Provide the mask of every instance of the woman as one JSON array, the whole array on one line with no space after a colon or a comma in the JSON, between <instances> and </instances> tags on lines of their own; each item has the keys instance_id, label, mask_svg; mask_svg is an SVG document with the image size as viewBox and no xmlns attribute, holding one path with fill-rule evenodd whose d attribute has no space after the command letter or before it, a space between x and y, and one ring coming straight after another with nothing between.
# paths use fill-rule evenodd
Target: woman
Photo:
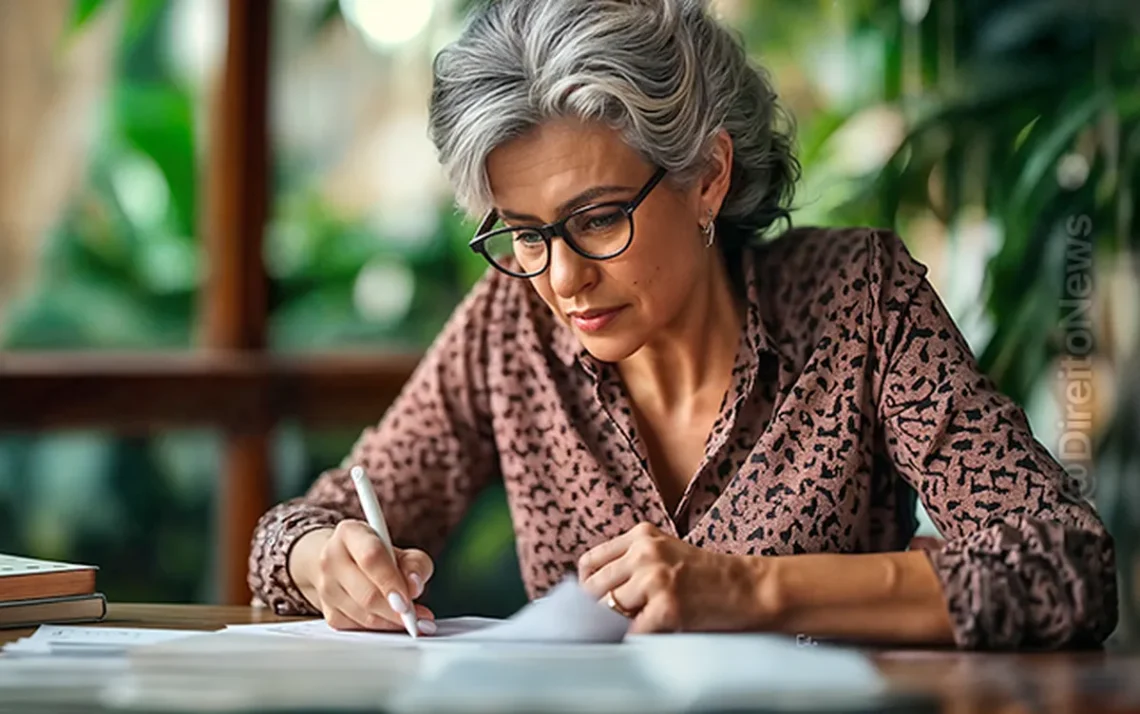
<instances>
[{"instance_id":1,"label":"woman","mask_svg":"<svg viewBox=\"0 0 1140 714\"><path fill-rule=\"evenodd\" d=\"M487 217L472 244L493 266L457 310L379 426L364 433L344 467L323 474L306 496L276 506L262 518L252 544L250 583L257 597L282 613L322 613L335 628L400 628L400 614L414 608L423 632L433 631L432 612L414 603L432 574L432 559L480 489L497 477L505 481L525 585L533 598L573 571L593 595L632 618L632 631L757 630L888 643L944 643L964 647L1057 646L1103 640L1116 625L1114 543L1063 469L1032 436L1022 411L985 379L917 262L891 232L866 229L792 229L770 242L756 239L786 215L798 169L770 85L747 62L741 46L694 0L502 0L485 9L437 59L429 128L463 208ZM394 564L365 523L347 472L352 464L365 468L380 494L399 553ZM916 491L946 540L939 549L910 551Z\"/></svg>"}]
</instances>

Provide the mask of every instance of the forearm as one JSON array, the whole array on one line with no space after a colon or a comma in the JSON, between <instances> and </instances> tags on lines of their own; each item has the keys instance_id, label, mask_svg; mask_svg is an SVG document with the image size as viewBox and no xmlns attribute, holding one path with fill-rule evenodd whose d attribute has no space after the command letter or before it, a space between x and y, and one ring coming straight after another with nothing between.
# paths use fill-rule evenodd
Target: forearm
<instances>
[{"instance_id":1,"label":"forearm","mask_svg":"<svg viewBox=\"0 0 1140 714\"><path fill-rule=\"evenodd\" d=\"M775 610L774 630L809 637L852 639L867 642L925 644L953 644L953 631L939 580L926 554L919 551L873 554L812 554L764 558L758 561L766 607Z\"/></svg>"}]
</instances>

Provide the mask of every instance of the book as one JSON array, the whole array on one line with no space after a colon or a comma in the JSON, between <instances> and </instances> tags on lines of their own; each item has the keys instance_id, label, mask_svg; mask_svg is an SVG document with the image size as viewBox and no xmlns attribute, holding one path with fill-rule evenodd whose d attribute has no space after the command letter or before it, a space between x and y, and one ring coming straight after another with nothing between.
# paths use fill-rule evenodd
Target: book
<instances>
[{"instance_id":1,"label":"book","mask_svg":"<svg viewBox=\"0 0 1140 714\"><path fill-rule=\"evenodd\" d=\"M106 614L106 598L101 592L85 595L21 600L5 602L0 602L0 629L9 628L32 627L46 623L61 624L102 621Z\"/></svg>"},{"instance_id":2,"label":"book","mask_svg":"<svg viewBox=\"0 0 1140 714\"><path fill-rule=\"evenodd\" d=\"M95 590L95 576L97 568L93 566L36 559L12 555L0 554L0 603L21 600L56 598L92 594Z\"/></svg>"}]
</instances>

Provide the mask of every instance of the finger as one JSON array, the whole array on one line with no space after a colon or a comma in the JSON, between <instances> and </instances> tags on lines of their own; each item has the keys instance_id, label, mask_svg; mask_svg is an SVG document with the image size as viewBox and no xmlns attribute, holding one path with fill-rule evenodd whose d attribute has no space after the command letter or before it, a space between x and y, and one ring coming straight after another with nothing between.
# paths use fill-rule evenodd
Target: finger
<instances>
[{"instance_id":1,"label":"finger","mask_svg":"<svg viewBox=\"0 0 1140 714\"><path fill-rule=\"evenodd\" d=\"M323 601L331 600L333 605L353 615L363 625L369 625L368 616L374 616L389 620L400 621L399 617L388 604L386 593L378 588L361 569L349 550L352 540L348 527L338 526L338 535L330 540L322 555L322 581L318 586Z\"/></svg>"},{"instance_id":2,"label":"finger","mask_svg":"<svg viewBox=\"0 0 1140 714\"><path fill-rule=\"evenodd\" d=\"M669 632L675 632L681 630L678 610L672 599L664 596L650 598L637 613L630 626L629 633L634 634Z\"/></svg>"},{"instance_id":3,"label":"finger","mask_svg":"<svg viewBox=\"0 0 1140 714\"><path fill-rule=\"evenodd\" d=\"M337 584L342 589L353 606L353 611L367 616L374 616L390 622L401 623L400 615L392 607L385 592L379 589L349 556L346 561L333 575ZM364 624L370 623L357 619Z\"/></svg>"},{"instance_id":4,"label":"finger","mask_svg":"<svg viewBox=\"0 0 1140 714\"><path fill-rule=\"evenodd\" d=\"M380 615L369 611L367 607L357 602L340 586L330 586L336 588L329 598L332 610L348 621L348 625L336 629L353 629L397 632L405 629L401 619L395 614ZM425 606L417 605L415 609L418 629L425 634L433 634L436 628L434 613ZM331 620L329 626L334 626Z\"/></svg>"},{"instance_id":5,"label":"finger","mask_svg":"<svg viewBox=\"0 0 1140 714\"><path fill-rule=\"evenodd\" d=\"M372 529L362 522L355 522L360 525L346 526L345 541L350 555L359 568L385 596L389 605L397 614L412 613L411 604L412 600L407 582L385 545Z\"/></svg>"},{"instance_id":6,"label":"finger","mask_svg":"<svg viewBox=\"0 0 1140 714\"><path fill-rule=\"evenodd\" d=\"M400 571L404 574L408 584L410 597L414 600L422 595L427 583L433 575L434 565L430 556L424 551L417 549L397 550L397 560Z\"/></svg>"},{"instance_id":7,"label":"finger","mask_svg":"<svg viewBox=\"0 0 1140 714\"><path fill-rule=\"evenodd\" d=\"M603 597L612 596L616 605L626 612L635 617L645 608L652 595L644 585L644 578L632 577L608 591L609 595Z\"/></svg>"},{"instance_id":8,"label":"finger","mask_svg":"<svg viewBox=\"0 0 1140 714\"><path fill-rule=\"evenodd\" d=\"M632 558L627 557L628 549L622 555L607 563L581 582L582 587L594 597L601 598L610 590L621 586L629 580L635 571L635 565Z\"/></svg>"},{"instance_id":9,"label":"finger","mask_svg":"<svg viewBox=\"0 0 1140 714\"><path fill-rule=\"evenodd\" d=\"M650 523L639 523L638 525L619 536L592 548L579 558L578 567L579 581L584 582L595 572L608 563L622 556L632 543L641 538L658 532Z\"/></svg>"},{"instance_id":10,"label":"finger","mask_svg":"<svg viewBox=\"0 0 1140 714\"><path fill-rule=\"evenodd\" d=\"M332 629L339 630L360 630L367 629L365 627L338 608L328 607L325 613L325 619L327 623Z\"/></svg>"},{"instance_id":11,"label":"finger","mask_svg":"<svg viewBox=\"0 0 1140 714\"><path fill-rule=\"evenodd\" d=\"M397 616L394 622L382 616L368 610L364 605L356 601L338 582L329 584L327 594L322 596L322 600L332 609L334 613L338 613L348 620L350 624L336 629L387 630L395 631L403 628L402 624ZM329 625L335 627L333 621L329 620Z\"/></svg>"}]
</instances>

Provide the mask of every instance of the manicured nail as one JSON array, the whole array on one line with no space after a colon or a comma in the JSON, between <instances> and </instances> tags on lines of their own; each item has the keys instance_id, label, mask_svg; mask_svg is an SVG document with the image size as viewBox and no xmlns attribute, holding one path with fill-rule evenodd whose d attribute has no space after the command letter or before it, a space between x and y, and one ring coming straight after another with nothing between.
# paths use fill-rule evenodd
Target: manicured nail
<instances>
[{"instance_id":1,"label":"manicured nail","mask_svg":"<svg viewBox=\"0 0 1140 714\"><path fill-rule=\"evenodd\" d=\"M417 623L418 629L423 633L429 635L435 634L438 630L436 623L427 619L420 619Z\"/></svg>"},{"instance_id":2,"label":"manicured nail","mask_svg":"<svg viewBox=\"0 0 1140 714\"><path fill-rule=\"evenodd\" d=\"M418 573L413 572L409 575L409 579L413 587L414 592L412 594L412 599L417 599L422 595L424 587L423 582Z\"/></svg>"},{"instance_id":3,"label":"manicured nail","mask_svg":"<svg viewBox=\"0 0 1140 714\"><path fill-rule=\"evenodd\" d=\"M398 592L392 591L388 597L388 602L394 611L400 614L406 614L410 612L410 608L408 604Z\"/></svg>"}]
</instances>

